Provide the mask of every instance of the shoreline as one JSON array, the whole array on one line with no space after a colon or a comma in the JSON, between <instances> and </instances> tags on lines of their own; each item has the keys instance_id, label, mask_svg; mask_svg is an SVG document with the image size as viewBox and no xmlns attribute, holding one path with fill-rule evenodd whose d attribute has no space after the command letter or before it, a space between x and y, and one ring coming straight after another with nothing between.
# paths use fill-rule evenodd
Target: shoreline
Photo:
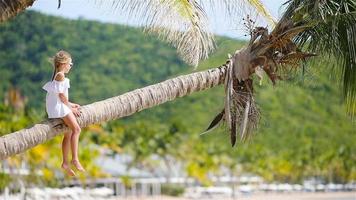
<instances>
[{"instance_id":1,"label":"shoreline","mask_svg":"<svg viewBox=\"0 0 356 200\"><path fill-rule=\"evenodd\" d=\"M279 193L275 193L271 192L265 193L259 193L253 194L239 195L234 198L218 197L204 197L198 198L176 197L167 196L153 197L144 197L140 196L136 197L116 198L114 200L139 200L137 199L144 200L211 200L215 199L222 200L356 200L356 191L351 191L349 192L310 192L301 192Z\"/></svg>"}]
</instances>

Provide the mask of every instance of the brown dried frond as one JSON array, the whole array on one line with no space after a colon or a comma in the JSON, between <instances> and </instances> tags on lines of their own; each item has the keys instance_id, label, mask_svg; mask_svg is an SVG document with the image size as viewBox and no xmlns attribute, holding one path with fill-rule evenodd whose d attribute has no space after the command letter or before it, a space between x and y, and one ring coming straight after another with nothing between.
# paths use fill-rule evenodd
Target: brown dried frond
<instances>
[{"instance_id":1,"label":"brown dried frond","mask_svg":"<svg viewBox=\"0 0 356 200\"><path fill-rule=\"evenodd\" d=\"M241 98L233 98L234 106L232 106L232 111L236 117L235 124L236 122L236 134L240 136L240 141L244 141L249 138L251 138L252 134L256 128L257 128L260 117L260 112L256 104L252 95L248 93L241 95L241 93L236 95L236 97L238 96Z\"/></svg>"},{"instance_id":2,"label":"brown dried frond","mask_svg":"<svg viewBox=\"0 0 356 200\"><path fill-rule=\"evenodd\" d=\"M279 21L279 22L275 27L271 34L272 35L279 35L284 32L294 27L294 24L292 20L282 20L284 21Z\"/></svg>"},{"instance_id":3,"label":"brown dried frond","mask_svg":"<svg viewBox=\"0 0 356 200\"><path fill-rule=\"evenodd\" d=\"M292 52L282 57L280 62L282 63L295 60L296 62L300 62L300 61L304 60L309 57L315 56L317 55L312 53L296 52Z\"/></svg>"},{"instance_id":4,"label":"brown dried frond","mask_svg":"<svg viewBox=\"0 0 356 200\"><path fill-rule=\"evenodd\" d=\"M35 0L1 0L0 3L0 23L3 22L16 15L27 8L27 7L31 7Z\"/></svg>"},{"instance_id":5,"label":"brown dried frond","mask_svg":"<svg viewBox=\"0 0 356 200\"><path fill-rule=\"evenodd\" d=\"M234 80L234 89L231 98L231 112L233 112L232 116L236 116L235 122L237 127L236 132L239 132L240 140L243 141L250 137L253 131L257 127L260 115L259 111L254 100L253 93L252 79L248 79L243 81Z\"/></svg>"}]
</instances>

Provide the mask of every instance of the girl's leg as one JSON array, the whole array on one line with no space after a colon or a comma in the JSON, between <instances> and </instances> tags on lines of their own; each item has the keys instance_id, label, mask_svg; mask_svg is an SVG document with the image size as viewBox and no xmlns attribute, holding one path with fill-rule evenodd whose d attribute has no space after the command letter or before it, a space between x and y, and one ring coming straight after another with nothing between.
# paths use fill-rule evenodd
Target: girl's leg
<instances>
[{"instance_id":1,"label":"girl's leg","mask_svg":"<svg viewBox=\"0 0 356 200\"><path fill-rule=\"evenodd\" d=\"M81 130L80 126L79 126L73 113L72 112L63 118L63 119L65 123L72 131L71 137L70 137L72 153L72 163L77 169L81 171L85 171L83 167L81 165L79 161L78 154L78 147L79 137Z\"/></svg>"},{"instance_id":2,"label":"girl's leg","mask_svg":"<svg viewBox=\"0 0 356 200\"><path fill-rule=\"evenodd\" d=\"M68 157L68 156L70 149L70 145L71 131L69 132L64 133L64 135L62 143L62 151L63 161L61 167L66 171L69 176L75 176L75 175L74 171L70 168Z\"/></svg>"}]
</instances>

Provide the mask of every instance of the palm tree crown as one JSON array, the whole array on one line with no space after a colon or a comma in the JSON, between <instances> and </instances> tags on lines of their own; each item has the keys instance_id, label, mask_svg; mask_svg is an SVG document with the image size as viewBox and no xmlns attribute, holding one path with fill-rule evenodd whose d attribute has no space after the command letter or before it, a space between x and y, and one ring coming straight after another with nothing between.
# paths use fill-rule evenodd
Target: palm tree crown
<instances>
[{"instance_id":1,"label":"palm tree crown","mask_svg":"<svg viewBox=\"0 0 356 200\"><path fill-rule=\"evenodd\" d=\"M335 68L340 74L340 79L343 84L344 97L347 103L350 114L353 115L356 113L356 106L355 102L356 96L356 15L356 0L327 0L323 1L307 0L290 0L286 3L288 6L281 20L292 19L295 24L308 26L308 28L304 31L298 34L294 39L297 45L302 48L321 54L337 58L337 62Z\"/></svg>"}]
</instances>

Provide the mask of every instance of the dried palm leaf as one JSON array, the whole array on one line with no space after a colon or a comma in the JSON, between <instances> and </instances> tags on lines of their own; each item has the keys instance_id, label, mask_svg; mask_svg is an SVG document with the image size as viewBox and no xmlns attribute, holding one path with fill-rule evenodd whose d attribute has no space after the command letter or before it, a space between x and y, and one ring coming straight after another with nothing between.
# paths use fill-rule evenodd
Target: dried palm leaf
<instances>
[{"instance_id":1,"label":"dried palm leaf","mask_svg":"<svg viewBox=\"0 0 356 200\"><path fill-rule=\"evenodd\" d=\"M33 4L35 0L1 0L0 3L0 23L5 21L11 17L15 16L16 15L27 8L33 5Z\"/></svg>"}]
</instances>

